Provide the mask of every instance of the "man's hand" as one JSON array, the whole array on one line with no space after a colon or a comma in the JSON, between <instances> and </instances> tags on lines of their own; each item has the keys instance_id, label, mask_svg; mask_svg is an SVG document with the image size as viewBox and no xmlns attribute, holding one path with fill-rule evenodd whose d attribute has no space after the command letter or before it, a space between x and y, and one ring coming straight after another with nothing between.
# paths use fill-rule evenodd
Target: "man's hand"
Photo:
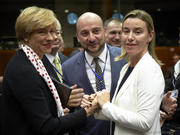
<instances>
[{"instance_id":1,"label":"man's hand","mask_svg":"<svg viewBox=\"0 0 180 135\"><path fill-rule=\"evenodd\" d=\"M163 124L166 119L167 119L168 115L164 112L160 110L160 122L161 128Z\"/></svg>"},{"instance_id":2,"label":"man's hand","mask_svg":"<svg viewBox=\"0 0 180 135\"><path fill-rule=\"evenodd\" d=\"M84 91L83 88L77 88L77 85L76 84L71 87L72 89L69 99L67 105L70 109L72 107L76 107L80 106L82 99L84 95Z\"/></svg>"},{"instance_id":3,"label":"man's hand","mask_svg":"<svg viewBox=\"0 0 180 135\"><path fill-rule=\"evenodd\" d=\"M164 95L162 101L162 107L168 114L170 118L174 113L176 111L177 105L177 99L173 97L171 97L171 91L170 91Z\"/></svg>"}]
</instances>

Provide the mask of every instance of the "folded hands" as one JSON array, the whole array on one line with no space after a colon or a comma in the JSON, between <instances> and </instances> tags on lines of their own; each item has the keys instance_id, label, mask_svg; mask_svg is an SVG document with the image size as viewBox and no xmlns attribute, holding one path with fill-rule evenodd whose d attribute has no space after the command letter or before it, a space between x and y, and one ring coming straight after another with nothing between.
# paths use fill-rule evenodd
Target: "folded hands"
<instances>
[{"instance_id":1,"label":"folded hands","mask_svg":"<svg viewBox=\"0 0 180 135\"><path fill-rule=\"evenodd\" d=\"M89 109L89 113L92 114L96 113L97 112L102 108L105 103L110 102L110 95L109 91L104 89L105 90L100 91L90 95L84 95L81 102L81 107L86 108L84 109Z\"/></svg>"}]
</instances>

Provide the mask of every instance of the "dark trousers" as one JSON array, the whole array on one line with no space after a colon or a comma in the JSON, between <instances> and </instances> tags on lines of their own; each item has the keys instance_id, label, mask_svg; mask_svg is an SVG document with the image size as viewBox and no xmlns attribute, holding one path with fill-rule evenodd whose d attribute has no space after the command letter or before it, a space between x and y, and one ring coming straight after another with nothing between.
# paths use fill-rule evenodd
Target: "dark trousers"
<instances>
[{"instance_id":1,"label":"dark trousers","mask_svg":"<svg viewBox=\"0 0 180 135\"><path fill-rule=\"evenodd\" d=\"M165 123L164 123L161 129L162 129L162 135L180 135L180 124L179 124L172 122L167 122Z\"/></svg>"}]
</instances>

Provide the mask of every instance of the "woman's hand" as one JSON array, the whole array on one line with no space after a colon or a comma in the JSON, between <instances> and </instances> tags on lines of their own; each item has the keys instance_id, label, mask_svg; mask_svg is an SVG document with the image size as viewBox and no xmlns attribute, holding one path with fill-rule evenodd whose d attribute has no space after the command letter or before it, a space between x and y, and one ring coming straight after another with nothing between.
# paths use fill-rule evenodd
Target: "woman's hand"
<instances>
[{"instance_id":1,"label":"woman's hand","mask_svg":"<svg viewBox=\"0 0 180 135\"><path fill-rule=\"evenodd\" d=\"M66 109L63 109L64 115L65 115L69 114L70 110L68 108L64 108Z\"/></svg>"},{"instance_id":2,"label":"woman's hand","mask_svg":"<svg viewBox=\"0 0 180 135\"><path fill-rule=\"evenodd\" d=\"M87 114L87 116L89 116L99 111L100 109L99 104L97 102L97 98L96 95L93 99L93 101L89 101L92 103L90 105L85 107L84 109L86 110Z\"/></svg>"},{"instance_id":3,"label":"woman's hand","mask_svg":"<svg viewBox=\"0 0 180 135\"><path fill-rule=\"evenodd\" d=\"M90 95L84 95L81 102L81 106L82 108L89 107L90 107L92 103L90 99Z\"/></svg>"},{"instance_id":4,"label":"woman's hand","mask_svg":"<svg viewBox=\"0 0 180 135\"><path fill-rule=\"evenodd\" d=\"M110 95L109 91L104 89L105 90L100 91L102 92L97 92L97 101L101 108L103 107L103 106L106 102L110 102Z\"/></svg>"}]
</instances>

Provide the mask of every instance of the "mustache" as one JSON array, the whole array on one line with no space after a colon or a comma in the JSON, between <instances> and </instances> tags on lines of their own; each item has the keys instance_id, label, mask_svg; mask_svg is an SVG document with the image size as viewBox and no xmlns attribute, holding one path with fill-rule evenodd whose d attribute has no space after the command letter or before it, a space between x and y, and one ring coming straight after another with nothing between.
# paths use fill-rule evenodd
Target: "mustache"
<instances>
[{"instance_id":1,"label":"mustache","mask_svg":"<svg viewBox=\"0 0 180 135\"><path fill-rule=\"evenodd\" d=\"M113 40L116 42L120 42L122 40L118 39Z\"/></svg>"},{"instance_id":2,"label":"mustache","mask_svg":"<svg viewBox=\"0 0 180 135\"><path fill-rule=\"evenodd\" d=\"M91 41L86 44L88 45L93 45L98 43L95 41Z\"/></svg>"}]
</instances>

